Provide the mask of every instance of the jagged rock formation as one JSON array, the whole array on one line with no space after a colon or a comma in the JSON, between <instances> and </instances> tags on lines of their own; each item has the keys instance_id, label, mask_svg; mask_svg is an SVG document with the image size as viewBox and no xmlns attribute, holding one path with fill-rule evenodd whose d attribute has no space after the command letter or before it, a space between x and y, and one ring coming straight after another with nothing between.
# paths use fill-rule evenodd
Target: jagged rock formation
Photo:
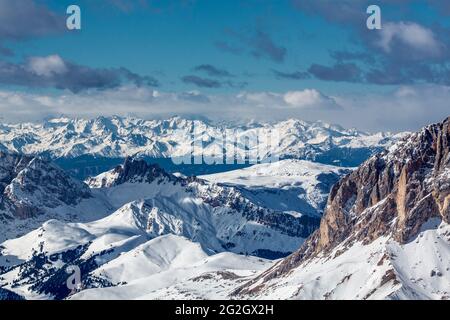
<instances>
[{"instance_id":1,"label":"jagged rock formation","mask_svg":"<svg viewBox=\"0 0 450 320\"><path fill-rule=\"evenodd\" d=\"M10 154L0 151L0 191L2 194L6 187L23 168L27 166L32 159L32 157L25 156L21 156Z\"/></svg>"},{"instance_id":2,"label":"jagged rock formation","mask_svg":"<svg viewBox=\"0 0 450 320\"><path fill-rule=\"evenodd\" d=\"M23 235L38 227L44 222L50 219L58 219L69 222L78 221L91 221L103 216L114 209L106 199L93 195L89 187L82 182L74 179L64 171L49 161L41 158L0 152L0 242Z\"/></svg>"},{"instance_id":3,"label":"jagged rock formation","mask_svg":"<svg viewBox=\"0 0 450 320\"><path fill-rule=\"evenodd\" d=\"M273 279L280 279L300 270L314 261L334 259L352 248L355 244L360 243L368 247L378 239L387 238L402 246L411 242L430 220L436 219L446 225L450 222L450 117L441 123L430 125L418 132L410 135L386 151L371 157L356 170L342 179L333 187L329 197L325 213L319 228L302 246L299 250L257 278L235 292L237 294L261 293ZM440 259L449 260L448 252L439 253ZM443 233L440 237L449 240L442 225ZM390 279L398 281L392 271Z\"/></svg>"},{"instance_id":4,"label":"jagged rock formation","mask_svg":"<svg viewBox=\"0 0 450 320\"><path fill-rule=\"evenodd\" d=\"M127 182L130 183L150 183L157 179L166 179L174 181L180 181L176 177L166 172L156 164L149 164L143 160L136 160L131 157L127 157L123 165L116 166L113 170L109 171L104 174L101 174L95 177L91 177L86 180L86 183L93 188L103 188L116 186Z\"/></svg>"},{"instance_id":5,"label":"jagged rock formation","mask_svg":"<svg viewBox=\"0 0 450 320\"><path fill-rule=\"evenodd\" d=\"M78 202L91 196L88 186L80 182L73 179L63 171L56 166L45 160L38 158L0 152L0 212L3 212L4 217L23 219L32 218L44 213L46 209L52 209L62 205L76 205Z\"/></svg>"}]
</instances>

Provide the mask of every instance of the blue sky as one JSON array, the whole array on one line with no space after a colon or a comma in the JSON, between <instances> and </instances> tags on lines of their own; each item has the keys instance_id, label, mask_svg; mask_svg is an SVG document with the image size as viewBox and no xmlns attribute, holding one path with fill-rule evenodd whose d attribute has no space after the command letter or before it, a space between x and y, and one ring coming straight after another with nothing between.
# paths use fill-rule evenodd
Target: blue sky
<instances>
[{"instance_id":1,"label":"blue sky","mask_svg":"<svg viewBox=\"0 0 450 320\"><path fill-rule=\"evenodd\" d=\"M249 90L282 90L298 88L299 83L277 79L273 76L272 69L282 70L305 69L313 62L326 62L330 61L328 50L339 50L351 46L348 32L336 28L320 19L306 15L300 11L294 10L291 1L251 1L247 4L240 1L209 1L176 5L172 8L163 5L163 12L156 12L149 7L137 5L125 10L113 5L94 5L87 1L77 1L82 11L82 32L66 32L62 34L20 43L12 43L11 48L17 52L17 59L31 55L42 56L57 53L68 60L93 67L126 67L132 71L160 77L164 87L170 90L186 90L193 87L180 81L180 77L192 73L193 67L204 64L210 64L226 70L235 75L236 81L247 82ZM287 51L282 61L275 61L269 57L257 58L247 51L251 51L232 37L231 32L242 33L251 38L256 30L260 30L268 35L275 45ZM72 1L46 1L55 12L63 12ZM245 52L234 54L220 49L220 43L227 43ZM300 86L322 86L320 81L308 80ZM218 91L226 92L237 90L222 86Z\"/></svg>"},{"instance_id":2,"label":"blue sky","mask_svg":"<svg viewBox=\"0 0 450 320\"><path fill-rule=\"evenodd\" d=\"M68 113L83 116L118 113L147 117L182 115L203 115L214 118L230 114L235 117L257 118L266 113L268 119L279 117L298 117L314 120L336 121L346 126L356 126L370 130L413 129L427 121L437 121L449 111L444 104L430 111L426 94L445 102L450 79L449 63L450 7L449 2L436 0L422 1L406 0L378 1L382 14L383 30L367 30L365 9L373 2L364 0L243 0L98 0L18 1L0 0L0 80L0 87L5 101L21 102L22 112L11 112L12 105L4 102L0 108L6 119L14 121L31 120ZM66 7L71 4L80 5L82 17L82 31L68 31L65 27ZM90 113L80 107L79 114L56 104L63 99L98 105L98 110ZM375 106L383 101L379 113L393 112L400 124L386 124L381 117L370 120L377 111ZM120 109L116 101L120 101L128 107ZM404 107L412 101L415 105L409 110ZM115 99L109 106L106 102L112 95ZM117 92L124 92L123 96L117 98ZM403 118L406 111L411 118ZM361 122L360 117L370 119ZM365 106L356 106L357 101Z\"/></svg>"}]
</instances>

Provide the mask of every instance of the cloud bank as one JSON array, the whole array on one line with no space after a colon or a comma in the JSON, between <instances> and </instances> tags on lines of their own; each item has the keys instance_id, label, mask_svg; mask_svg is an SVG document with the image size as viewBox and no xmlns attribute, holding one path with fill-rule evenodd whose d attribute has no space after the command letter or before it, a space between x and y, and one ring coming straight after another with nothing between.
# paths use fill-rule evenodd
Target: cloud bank
<instances>
[{"instance_id":1,"label":"cloud bank","mask_svg":"<svg viewBox=\"0 0 450 320\"><path fill-rule=\"evenodd\" d=\"M448 101L450 101L450 87L428 85L414 86L403 86L398 89L385 93L358 95L329 96L315 89L308 89L283 92L242 92L226 95L211 95L197 91L179 92L163 92L147 87L139 87L132 84L111 89L99 90L89 90L76 94L67 90L60 94L35 94L10 91L0 91L0 114L5 122L39 121L51 117L65 116L90 118L100 115L115 115L134 116L148 119L155 118L166 118L176 115L192 118L205 117L215 120L231 120L235 121L254 120L268 121L295 118L307 120L320 120L368 131L394 131L415 130L427 124L441 120L448 116Z\"/></svg>"},{"instance_id":2,"label":"cloud bank","mask_svg":"<svg viewBox=\"0 0 450 320\"><path fill-rule=\"evenodd\" d=\"M158 80L150 76L142 76L132 72L125 68L95 68L84 66L64 60L58 55L51 55L40 57L30 57L21 63L13 63L0 61L0 84L19 86L30 88L47 88L66 89L76 93L91 89L97 89L102 90L116 88L127 83L132 83L138 86L150 86L157 87L159 84Z\"/></svg>"},{"instance_id":3,"label":"cloud bank","mask_svg":"<svg viewBox=\"0 0 450 320\"><path fill-rule=\"evenodd\" d=\"M344 27L351 32L352 40L363 49L357 52L345 51L329 53L334 63L327 65L313 64L305 70L300 70L319 80L384 85L400 85L423 84L450 85L450 29L438 23L414 22L400 19L396 20L390 20L384 16L381 30L367 30L365 22L367 18L366 7L373 2L366 0L339 0L339 10L328 0L317 0L313 1L293 0L294 7L298 10L312 16L317 16L340 28ZM409 5L414 3L414 0L380 0L377 4L384 8L391 7L396 10L409 10ZM431 0L426 3L432 8L436 9L436 13L442 15L448 14L449 5L443 5L443 1ZM408 15L403 13L402 18L407 20Z\"/></svg>"}]
</instances>

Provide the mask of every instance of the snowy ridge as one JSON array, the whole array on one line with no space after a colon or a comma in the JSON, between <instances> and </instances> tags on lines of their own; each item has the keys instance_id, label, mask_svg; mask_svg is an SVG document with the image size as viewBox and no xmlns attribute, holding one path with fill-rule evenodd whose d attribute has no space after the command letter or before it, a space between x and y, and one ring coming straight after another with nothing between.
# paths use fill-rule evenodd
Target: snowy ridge
<instances>
[{"instance_id":1,"label":"snowy ridge","mask_svg":"<svg viewBox=\"0 0 450 320\"><path fill-rule=\"evenodd\" d=\"M270 261L259 258L242 256L227 252L216 254L211 250L204 249L206 243L193 242L187 238L171 234L155 236L146 224L148 216L152 212L143 212L142 204L127 204L112 215L97 221L83 224L79 223L68 224L53 220L48 221L40 228L20 238L6 241L2 245L0 260L2 279L0 283L8 289L28 298L67 298L70 293L65 286L64 279L59 276L68 265L74 264L82 267L85 273L83 280L85 290L80 293L80 297L115 298L138 298L137 294L142 295L192 277L200 276L206 272L231 271L247 277L270 265ZM100 288L100 293L94 288Z\"/></svg>"},{"instance_id":2,"label":"snowy ridge","mask_svg":"<svg viewBox=\"0 0 450 320\"><path fill-rule=\"evenodd\" d=\"M34 213L27 216L21 215L5 223L2 227L3 239L14 238L37 227L46 220L57 219L63 222L79 221L88 222L100 219L100 225L117 217L118 225L122 224L125 214L131 215L131 219L140 220L142 231L154 237L167 234L176 234L201 243L205 249L215 252L229 251L266 257L277 257L284 256L295 250L318 226L325 201L318 203L314 197L302 199L301 204L295 207L280 207L276 204L279 199L286 198L286 193L271 190L274 205L270 207L268 199L261 201L266 191L258 191L238 186L209 182L204 179L179 177L167 173L156 165L149 165L145 161L127 159L123 165L86 181L91 188L79 182L70 182L76 187L70 188L68 184L72 179L65 176L63 171L43 160L31 159L30 164L40 161L43 167L29 166L22 170L32 177L41 177L43 171L52 178L28 180L22 178L19 190L25 189L34 196L25 196L25 193L14 192L16 201L22 204L34 200L39 211L33 211L35 207L31 204L26 207ZM313 165L303 161L301 166L316 166L318 177L322 173L334 182L346 171L323 165L323 172L319 169L321 165ZM331 183L323 184L317 182L308 186L310 193L323 200L331 187ZM300 186L287 190L291 204L302 197L305 192ZM297 177L301 186L301 181L310 181L312 176L305 175ZM52 181L51 188L41 181L46 180ZM284 163L295 163L295 160L285 160ZM60 177L62 183L58 184L56 177ZM24 196L25 202L19 199Z\"/></svg>"},{"instance_id":3,"label":"snowy ridge","mask_svg":"<svg viewBox=\"0 0 450 320\"><path fill-rule=\"evenodd\" d=\"M198 291L202 292L205 298L208 297L207 293L201 286L202 280L214 277L218 279L229 278L231 283L228 287L233 285L236 278L243 282L272 264L270 261L253 257L247 257L225 252L208 257L199 245L182 238L170 235L160 237L143 244L111 261L94 271L93 275L104 278L113 283L119 283L123 285L106 288L96 288L85 290L69 298L72 299L150 299L158 297L164 299L175 296L165 295L158 296L158 291L165 291L169 287L176 286L185 281L193 281L199 284ZM213 292L218 289L217 283L215 290L210 288L211 294L217 298L221 294ZM186 297L195 298L193 294L187 292ZM226 293L226 286L222 289Z\"/></svg>"},{"instance_id":4,"label":"snowy ridge","mask_svg":"<svg viewBox=\"0 0 450 320\"><path fill-rule=\"evenodd\" d=\"M333 166L320 164L302 160L284 160L269 164L263 164L255 165L245 169L209 175L199 177L212 182L238 187L248 197L264 207L276 210L291 211L293 214L298 213L308 214L320 217L323 212L329 192L334 184L343 176L351 172L351 170Z\"/></svg>"},{"instance_id":5,"label":"snowy ridge","mask_svg":"<svg viewBox=\"0 0 450 320\"><path fill-rule=\"evenodd\" d=\"M309 122L293 119L275 123L254 123L247 125L217 125L197 120L188 120L177 117L166 120L146 120L114 116L109 118L101 117L91 120L60 118L41 123L4 124L0 129L0 150L36 155L41 154L49 155L53 158L67 157L72 158L87 155L114 158L124 158L128 156L146 156L156 158L182 157L191 154L192 148L191 132L195 126L202 134L205 141L211 141L222 136L223 131L239 129L239 136L253 136L257 131L259 137L269 136L269 132L278 132L281 139L280 143L272 150L272 154L281 158L290 158L314 160L324 163L333 163L353 166L360 163L372 153L387 147L402 136L388 133L380 133L370 134L352 129L348 130L321 122ZM215 144L207 144L203 150L204 156L213 156L217 150ZM237 144L236 158L245 159L245 146ZM255 151L250 150L250 156L256 157Z\"/></svg>"},{"instance_id":6,"label":"snowy ridge","mask_svg":"<svg viewBox=\"0 0 450 320\"><path fill-rule=\"evenodd\" d=\"M319 219L324 203L316 203L305 198L304 205L293 208L278 208L276 204L277 197L273 195L274 209L267 203L262 203L254 191L245 187L211 182L202 179L178 177L166 173L155 165L147 165L144 161L127 159L123 165L99 176L88 179L87 183L108 198L116 208L140 198L144 208L150 208L152 220L148 222L155 236L170 233L181 235L207 245L207 248L217 251L227 250L238 253L256 254L263 256L274 254L280 256L287 252L291 252L313 231L317 228ZM336 181L344 174L346 170L323 165L323 171L319 171L320 165L316 165L317 173L332 174L329 179ZM311 193L325 197L332 183L319 186L317 182ZM297 188L291 190L293 198L301 196L305 191ZM312 177L299 175L298 181L306 181ZM279 164L272 164L273 170L277 168ZM296 163L291 160L286 160L285 163ZM333 170L331 173L326 170Z\"/></svg>"}]
</instances>

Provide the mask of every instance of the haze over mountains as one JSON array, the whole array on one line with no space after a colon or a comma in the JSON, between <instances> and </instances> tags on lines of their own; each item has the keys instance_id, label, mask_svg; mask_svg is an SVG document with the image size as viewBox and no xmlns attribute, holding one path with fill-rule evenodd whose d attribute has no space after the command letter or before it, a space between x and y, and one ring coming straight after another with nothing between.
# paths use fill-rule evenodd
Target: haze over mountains
<instances>
[{"instance_id":1,"label":"haze over mountains","mask_svg":"<svg viewBox=\"0 0 450 320\"><path fill-rule=\"evenodd\" d=\"M446 299L450 298L450 211L450 119L404 137L385 134L370 135L323 124L289 121L274 125L284 132L280 150L282 161L255 165L247 168L195 177L173 174L156 165L138 159L128 158L119 166L81 182L49 161L39 157L10 153L16 151L53 158L96 154L102 157L126 157L129 145L140 156L169 156L190 147L184 137L175 135L181 129L188 135L191 122L177 118L166 121L145 121L113 117L90 120L52 120L45 124L3 126L1 135L5 152L0 153L0 230L2 237L0 247L0 295L12 298L79 299L175 299L233 298L244 299ZM329 161L341 165L360 152L371 154L380 149L386 150L369 157L357 169L323 164L319 160L330 156ZM74 293L66 286L66 268L73 265L80 267L83 287ZM203 122L205 132L221 131ZM268 126L253 124L245 130Z\"/></svg>"}]
</instances>

